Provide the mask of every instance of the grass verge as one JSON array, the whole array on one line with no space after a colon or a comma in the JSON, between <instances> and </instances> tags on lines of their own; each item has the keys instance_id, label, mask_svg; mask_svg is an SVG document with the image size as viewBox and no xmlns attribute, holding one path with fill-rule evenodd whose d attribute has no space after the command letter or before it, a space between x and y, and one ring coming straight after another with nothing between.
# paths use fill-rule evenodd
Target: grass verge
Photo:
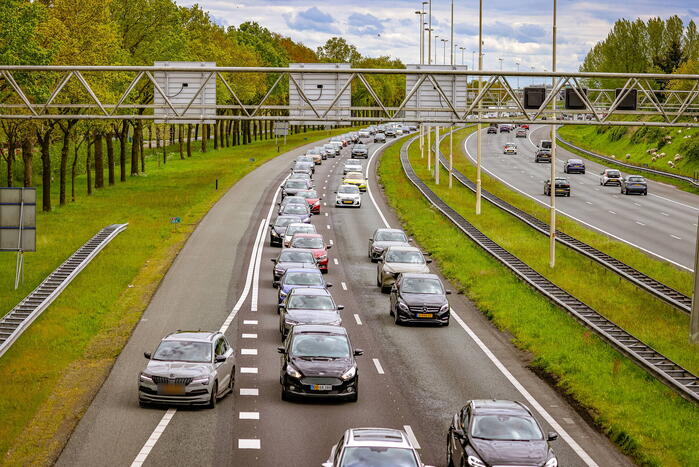
<instances>
[{"instance_id":1,"label":"grass verge","mask_svg":"<svg viewBox=\"0 0 699 467\"><path fill-rule=\"evenodd\" d=\"M4 465L50 465L60 451L108 373L169 266L198 222L227 189L252 170L277 155L277 148L272 141L194 154L190 160L173 160L158 168L150 167L147 176L133 177L106 190L97 190L94 195L47 213L38 214L38 252L27 254L25 284L17 291L1 294L0 303L1 309L9 310L78 247L104 226L113 223L129 222L129 228L112 241L33 324L0 360L0 420L0 463ZM4 291L11 289L14 270L14 255L2 255L0 259ZM289 136L286 150L328 136L328 131ZM171 217L181 217L181 224L170 224ZM84 190L86 180L80 179L80 188ZM214 189L218 178L219 190Z\"/></svg>"},{"instance_id":2,"label":"grass verge","mask_svg":"<svg viewBox=\"0 0 699 467\"><path fill-rule=\"evenodd\" d=\"M403 174L398 157L399 147L392 147L385 152L380 162L379 175L389 202L397 212L404 226L432 255L443 273L459 287L496 326L512 334L516 345L534 356L532 367L551 376L559 390L576 401L586 411L601 430L626 453L642 464L679 466L699 464L699 452L694 448L699 442L697 430L686 428L699 426L699 410L612 349L589 331L516 278L495 260L470 241L437 211L428 204ZM527 233L517 232L509 218L506 222L497 223L498 230L526 249ZM462 191L454 197L472 213L473 195ZM426 170L415 145L411 152L415 167L423 177ZM577 280L582 279L581 270L587 275L586 265L578 261ZM484 219L496 215L484 204ZM537 234L532 243L546 243L546 238ZM446 183L447 175L442 171L442 183Z\"/></svg>"}]
</instances>

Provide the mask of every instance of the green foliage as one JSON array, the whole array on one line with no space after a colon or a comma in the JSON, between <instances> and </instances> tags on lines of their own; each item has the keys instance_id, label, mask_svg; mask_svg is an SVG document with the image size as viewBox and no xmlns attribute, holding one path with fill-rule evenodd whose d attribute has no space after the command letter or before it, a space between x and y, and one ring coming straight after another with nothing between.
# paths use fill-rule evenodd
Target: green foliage
<instances>
[{"instance_id":1,"label":"green foliage","mask_svg":"<svg viewBox=\"0 0 699 467\"><path fill-rule=\"evenodd\" d=\"M323 46L317 48L317 54L321 61L326 62L351 63L353 64L361 59L361 55L355 46L347 43L346 39L339 37L334 37L327 40Z\"/></svg>"},{"instance_id":2,"label":"green foliage","mask_svg":"<svg viewBox=\"0 0 699 467\"><path fill-rule=\"evenodd\" d=\"M622 126L613 126L615 127L611 127L608 133L608 138L609 136L610 141L617 141L621 139L626 133L627 132L627 128Z\"/></svg>"},{"instance_id":3,"label":"green foliage","mask_svg":"<svg viewBox=\"0 0 699 467\"><path fill-rule=\"evenodd\" d=\"M699 137L696 136L687 140L680 145L680 149L685 156L690 161L695 161L699 162Z\"/></svg>"}]
</instances>

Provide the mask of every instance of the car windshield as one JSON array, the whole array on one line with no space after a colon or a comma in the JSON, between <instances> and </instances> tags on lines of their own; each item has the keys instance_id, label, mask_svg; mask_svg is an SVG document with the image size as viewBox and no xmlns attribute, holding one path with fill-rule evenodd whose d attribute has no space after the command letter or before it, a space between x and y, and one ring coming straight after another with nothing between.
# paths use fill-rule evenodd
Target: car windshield
<instances>
[{"instance_id":1,"label":"car windshield","mask_svg":"<svg viewBox=\"0 0 699 467\"><path fill-rule=\"evenodd\" d=\"M324 285L322 277L320 273L308 272L287 272L284 277L284 285L322 286Z\"/></svg>"},{"instance_id":2,"label":"car windshield","mask_svg":"<svg viewBox=\"0 0 699 467\"><path fill-rule=\"evenodd\" d=\"M356 172L352 172L347 174L346 179L353 180L363 180L363 177L361 173Z\"/></svg>"},{"instance_id":3,"label":"car windshield","mask_svg":"<svg viewBox=\"0 0 699 467\"><path fill-rule=\"evenodd\" d=\"M343 467L417 467L418 465L415 455L411 449L390 447L363 447L347 447L344 451L340 466Z\"/></svg>"},{"instance_id":4,"label":"car windshield","mask_svg":"<svg viewBox=\"0 0 699 467\"><path fill-rule=\"evenodd\" d=\"M406 263L419 264L424 263L424 259L423 254L417 251L407 250L391 250L386 255L385 262L394 263Z\"/></svg>"},{"instance_id":5,"label":"car windshield","mask_svg":"<svg viewBox=\"0 0 699 467\"><path fill-rule=\"evenodd\" d=\"M296 163L303 163L312 162L312 157L308 155L304 156L299 156L296 161L298 162ZM310 151L309 152L310 154Z\"/></svg>"},{"instance_id":6,"label":"car windshield","mask_svg":"<svg viewBox=\"0 0 699 467\"><path fill-rule=\"evenodd\" d=\"M295 248L299 248L320 249L324 248L323 240L319 237L299 237L293 239L291 246Z\"/></svg>"},{"instance_id":7,"label":"car windshield","mask_svg":"<svg viewBox=\"0 0 699 467\"><path fill-rule=\"evenodd\" d=\"M306 191L302 191L298 193L296 195L305 199L314 199L318 198L317 192L314 190L308 190Z\"/></svg>"},{"instance_id":8,"label":"car windshield","mask_svg":"<svg viewBox=\"0 0 699 467\"><path fill-rule=\"evenodd\" d=\"M324 310L334 310L335 306L331 297L326 295L292 295L289 300L287 309L301 309Z\"/></svg>"},{"instance_id":9,"label":"car windshield","mask_svg":"<svg viewBox=\"0 0 699 467\"><path fill-rule=\"evenodd\" d=\"M421 294L443 294L444 292L441 282L437 279L413 278L407 278L402 281L401 288L403 292Z\"/></svg>"},{"instance_id":10,"label":"car windshield","mask_svg":"<svg viewBox=\"0 0 699 467\"><path fill-rule=\"evenodd\" d=\"M285 205L290 204L306 204L306 200L302 198L297 196L289 196L285 198L284 199L282 203Z\"/></svg>"},{"instance_id":11,"label":"car windshield","mask_svg":"<svg viewBox=\"0 0 699 467\"><path fill-rule=\"evenodd\" d=\"M283 262L306 263L314 263L314 258L311 252L288 250L282 252L278 258L278 262Z\"/></svg>"},{"instance_id":12,"label":"car windshield","mask_svg":"<svg viewBox=\"0 0 699 467\"><path fill-rule=\"evenodd\" d=\"M543 435L534 419L530 417L499 414L490 414L486 415L476 415L473 420L471 430L471 435L478 438L497 440L507 440L522 441L543 440Z\"/></svg>"},{"instance_id":13,"label":"car windshield","mask_svg":"<svg viewBox=\"0 0 699 467\"><path fill-rule=\"evenodd\" d=\"M359 190L358 187L354 186L342 186L338 189L338 193L347 194L359 194Z\"/></svg>"},{"instance_id":14,"label":"car windshield","mask_svg":"<svg viewBox=\"0 0 699 467\"><path fill-rule=\"evenodd\" d=\"M278 227L284 227L290 224L295 222L299 222L299 218L297 217L278 217L275 222L275 226Z\"/></svg>"},{"instance_id":15,"label":"car windshield","mask_svg":"<svg viewBox=\"0 0 699 467\"><path fill-rule=\"evenodd\" d=\"M332 144L328 143L329 144L324 145L324 148L329 150L333 150L335 146L336 145Z\"/></svg>"},{"instance_id":16,"label":"car windshield","mask_svg":"<svg viewBox=\"0 0 699 467\"><path fill-rule=\"evenodd\" d=\"M619 178L620 176L620 172L615 170L611 170L607 171L607 177Z\"/></svg>"},{"instance_id":17,"label":"car windshield","mask_svg":"<svg viewBox=\"0 0 699 467\"><path fill-rule=\"evenodd\" d=\"M287 236L292 236L296 233L317 233L314 225L310 224L305 224L301 225L292 225L287 228L286 233Z\"/></svg>"},{"instance_id":18,"label":"car windshield","mask_svg":"<svg viewBox=\"0 0 699 467\"><path fill-rule=\"evenodd\" d=\"M307 186L306 185L305 181L301 180L289 180L285 183L286 188L304 188Z\"/></svg>"},{"instance_id":19,"label":"car windshield","mask_svg":"<svg viewBox=\"0 0 699 467\"><path fill-rule=\"evenodd\" d=\"M639 176L629 176L628 179L629 182L645 182L644 178Z\"/></svg>"},{"instance_id":20,"label":"car windshield","mask_svg":"<svg viewBox=\"0 0 699 467\"><path fill-rule=\"evenodd\" d=\"M556 178L556 184L567 184L569 183L567 179L563 178Z\"/></svg>"},{"instance_id":21,"label":"car windshield","mask_svg":"<svg viewBox=\"0 0 699 467\"><path fill-rule=\"evenodd\" d=\"M380 231L374 236L374 241L381 241L402 242L407 242L407 238L403 232Z\"/></svg>"},{"instance_id":22,"label":"car windshield","mask_svg":"<svg viewBox=\"0 0 699 467\"><path fill-rule=\"evenodd\" d=\"M367 146L363 144L356 144L355 146L354 144L354 149L359 149L363 150L367 149Z\"/></svg>"},{"instance_id":23,"label":"car windshield","mask_svg":"<svg viewBox=\"0 0 699 467\"><path fill-rule=\"evenodd\" d=\"M284 207L283 213L288 214L306 214L308 210L307 205L297 204L289 204Z\"/></svg>"},{"instance_id":24,"label":"car windshield","mask_svg":"<svg viewBox=\"0 0 699 467\"><path fill-rule=\"evenodd\" d=\"M348 342L346 336L309 334L305 335L301 334L294 336L290 353L295 357L316 357L339 358L348 358L350 354Z\"/></svg>"},{"instance_id":25,"label":"car windshield","mask_svg":"<svg viewBox=\"0 0 699 467\"><path fill-rule=\"evenodd\" d=\"M162 341L152 357L153 360L192 362L211 362L211 344L203 342L177 341Z\"/></svg>"}]
</instances>

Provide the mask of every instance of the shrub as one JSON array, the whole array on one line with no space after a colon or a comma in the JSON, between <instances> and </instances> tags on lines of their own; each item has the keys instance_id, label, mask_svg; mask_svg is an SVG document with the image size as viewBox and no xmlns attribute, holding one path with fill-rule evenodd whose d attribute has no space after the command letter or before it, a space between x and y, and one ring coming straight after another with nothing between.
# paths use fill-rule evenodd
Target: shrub
<instances>
[{"instance_id":1,"label":"shrub","mask_svg":"<svg viewBox=\"0 0 699 467\"><path fill-rule=\"evenodd\" d=\"M619 140L623 138L627 131L627 127L620 126L616 126L611 128L609 132L608 137L611 142L614 142Z\"/></svg>"},{"instance_id":2,"label":"shrub","mask_svg":"<svg viewBox=\"0 0 699 467\"><path fill-rule=\"evenodd\" d=\"M689 161L699 161L699 137L695 136L683 142L680 146L680 150L685 156Z\"/></svg>"}]
</instances>

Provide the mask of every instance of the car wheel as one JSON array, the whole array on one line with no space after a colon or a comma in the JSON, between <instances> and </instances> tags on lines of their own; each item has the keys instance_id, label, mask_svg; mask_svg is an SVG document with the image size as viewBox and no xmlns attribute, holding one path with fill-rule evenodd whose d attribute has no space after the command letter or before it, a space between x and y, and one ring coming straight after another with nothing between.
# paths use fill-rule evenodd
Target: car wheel
<instances>
[{"instance_id":1,"label":"car wheel","mask_svg":"<svg viewBox=\"0 0 699 467\"><path fill-rule=\"evenodd\" d=\"M394 324L396 325L400 325L402 324L402 320L399 315L399 314L396 309L393 315L394 317Z\"/></svg>"},{"instance_id":2,"label":"car wheel","mask_svg":"<svg viewBox=\"0 0 699 467\"><path fill-rule=\"evenodd\" d=\"M285 387L283 386L282 385L281 396L282 401L289 401L290 399L290 394L287 392Z\"/></svg>"},{"instance_id":3,"label":"car wheel","mask_svg":"<svg viewBox=\"0 0 699 467\"><path fill-rule=\"evenodd\" d=\"M647 190L645 191L644 191L643 195L646 196L647 196L648 192L647 194Z\"/></svg>"},{"instance_id":4,"label":"car wheel","mask_svg":"<svg viewBox=\"0 0 699 467\"><path fill-rule=\"evenodd\" d=\"M390 292L390 286L387 286L381 285L381 292L385 294L386 294Z\"/></svg>"},{"instance_id":5,"label":"car wheel","mask_svg":"<svg viewBox=\"0 0 699 467\"><path fill-rule=\"evenodd\" d=\"M230 377L228 387L228 391L229 393L233 393L235 384L235 367L233 367Z\"/></svg>"},{"instance_id":6,"label":"car wheel","mask_svg":"<svg viewBox=\"0 0 699 467\"><path fill-rule=\"evenodd\" d=\"M213 386L210 400L208 404L207 403L207 408L212 409L216 408L217 400L218 384L216 381Z\"/></svg>"}]
</instances>

